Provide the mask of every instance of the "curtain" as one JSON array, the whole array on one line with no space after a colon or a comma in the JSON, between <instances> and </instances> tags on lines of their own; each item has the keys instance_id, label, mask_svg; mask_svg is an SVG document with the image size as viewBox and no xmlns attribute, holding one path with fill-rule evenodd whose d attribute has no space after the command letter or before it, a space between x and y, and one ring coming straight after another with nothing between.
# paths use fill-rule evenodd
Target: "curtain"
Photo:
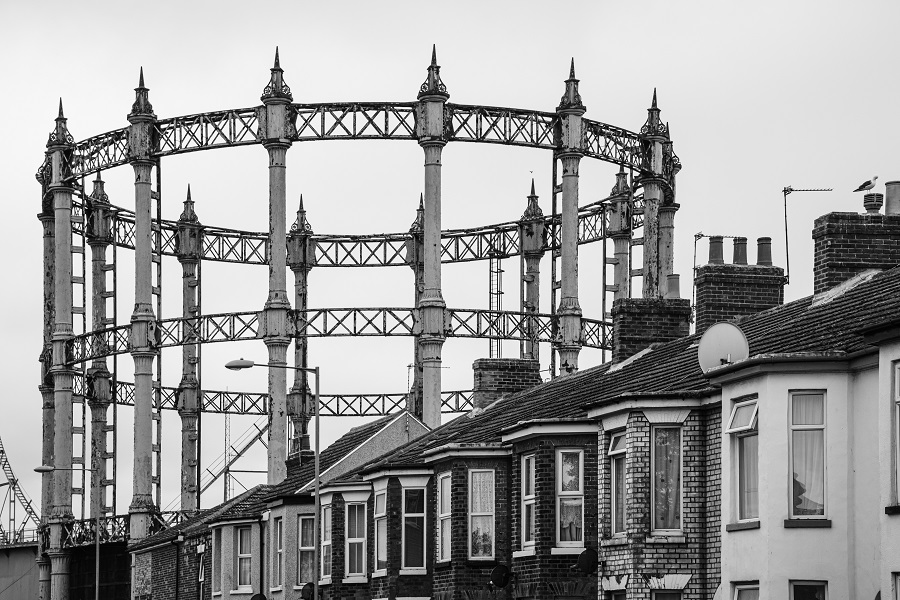
<instances>
[{"instance_id":1,"label":"curtain","mask_svg":"<svg viewBox=\"0 0 900 600\"><path fill-rule=\"evenodd\" d=\"M559 500L559 524L560 530L559 541L574 542L582 541L582 522L583 498L579 497L561 497Z\"/></svg>"},{"instance_id":2,"label":"curtain","mask_svg":"<svg viewBox=\"0 0 900 600\"><path fill-rule=\"evenodd\" d=\"M814 429L796 429L792 432L793 470L792 494L794 515L824 515L824 477L825 473L824 454L824 397L820 394L793 395L792 402L792 423L796 426L821 426Z\"/></svg>"},{"instance_id":3,"label":"curtain","mask_svg":"<svg viewBox=\"0 0 900 600\"><path fill-rule=\"evenodd\" d=\"M739 518L744 519L755 518L759 516L758 503L758 435L738 437L739 453L739 471L738 475L739 491Z\"/></svg>"},{"instance_id":4,"label":"curtain","mask_svg":"<svg viewBox=\"0 0 900 600\"><path fill-rule=\"evenodd\" d=\"M493 513L494 507L494 479L492 471L472 471L471 476L470 505L470 510L474 513Z\"/></svg>"},{"instance_id":5,"label":"curtain","mask_svg":"<svg viewBox=\"0 0 900 600\"><path fill-rule=\"evenodd\" d=\"M653 529L661 529L676 530L681 528L680 517L680 491L681 457L680 428L672 427L659 427L654 429L654 498L655 508Z\"/></svg>"}]
</instances>

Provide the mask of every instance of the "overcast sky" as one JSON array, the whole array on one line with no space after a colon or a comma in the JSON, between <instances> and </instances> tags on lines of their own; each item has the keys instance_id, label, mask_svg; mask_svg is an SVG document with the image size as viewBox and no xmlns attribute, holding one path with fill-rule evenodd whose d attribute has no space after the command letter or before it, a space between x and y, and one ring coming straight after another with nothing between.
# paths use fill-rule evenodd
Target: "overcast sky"
<instances>
[{"instance_id":1,"label":"overcast sky","mask_svg":"<svg viewBox=\"0 0 900 600\"><path fill-rule=\"evenodd\" d=\"M295 102L356 101L413 101L424 77L434 42L451 102L554 111L573 56L587 117L636 131L644 123L654 88L684 168L678 178L675 270L682 275L682 295L689 297L695 233L748 236L752 262L757 236L772 236L776 264L785 266L783 187L835 188L833 192L789 195L791 275L787 301L811 294L812 220L830 211L862 212L862 197L850 191L876 173L880 182L899 179L900 87L897 38L900 4L895 0L785 2L766 0L749 3L714 2L385 2L303 3L165 2L138 5L116 2L4 2L0 8L0 105L6 121L0 163L5 187L5 213L2 371L5 388L0 433L11 462L31 498L39 500L40 426L41 272L40 188L34 179L61 95L75 140L125 126L141 65L158 118L258 105L277 46ZM288 207L290 223L301 193L316 233L373 233L407 231L423 185L423 152L414 142L345 141L295 145L288 153ZM549 212L551 154L546 151L451 142L443 152L443 228L464 228L519 219L532 176L544 211ZM259 231L267 230L267 157L261 146L168 157L163 163L163 217L177 220L188 183L203 224ZM324 393L402 392L406 388L412 339L312 340L309 362L322 367ZM398 267L377 269L314 269L310 277L310 307L412 306L412 271ZM265 268L206 263L203 273L203 313L260 310L266 297ZM231 374L220 365L239 356L265 361L262 341L206 346L203 355L204 388L265 391L265 371ZM488 264L479 262L444 268L444 296L450 308L488 307ZM451 339L444 345L444 390L472 388L471 360L488 354L488 341ZM581 303L586 317L600 318L600 246L581 246ZM164 419L164 505L178 494L179 417L172 411ZM585 158L581 172L581 204L605 198L614 182L615 166ZM120 409L119 512L126 512L131 490L131 410ZM111 203L133 209L133 170L126 165L104 174ZM133 253L119 252L119 323L127 323L133 302ZM164 317L180 316L181 266L173 258L164 263ZM223 451L223 420L217 416L204 416L204 463ZM506 261L504 309L518 310L518 260ZM176 386L180 376L180 349L165 353L163 384ZM331 441L359 419L329 419L322 441ZM232 419L232 440L241 436L254 419ZM582 367L599 363L601 353L584 349ZM121 378L130 380L131 357L119 357ZM260 449L243 468L265 468ZM706 241L697 246L698 264L707 261ZM206 507L221 499L221 488L203 499ZM508 343L502 355L518 356L518 344ZM549 291L543 291L541 310L549 312ZM549 258L541 264L549 283ZM243 475L244 486L259 480Z\"/></svg>"}]
</instances>

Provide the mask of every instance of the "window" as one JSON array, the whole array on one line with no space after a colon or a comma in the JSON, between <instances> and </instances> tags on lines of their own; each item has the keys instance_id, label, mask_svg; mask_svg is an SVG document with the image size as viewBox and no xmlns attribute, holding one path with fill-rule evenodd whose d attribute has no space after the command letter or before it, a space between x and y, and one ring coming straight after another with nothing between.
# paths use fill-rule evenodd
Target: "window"
<instances>
[{"instance_id":1,"label":"window","mask_svg":"<svg viewBox=\"0 0 900 600\"><path fill-rule=\"evenodd\" d=\"M756 398L748 400L740 401L734 403L726 432L732 434L734 451L736 455L736 470L738 509L738 520L758 519L759 515L758 476L758 450L759 440L757 426L758 402Z\"/></svg>"},{"instance_id":2,"label":"window","mask_svg":"<svg viewBox=\"0 0 900 600\"><path fill-rule=\"evenodd\" d=\"M403 488L403 495L402 564L402 569L425 569L425 488Z\"/></svg>"},{"instance_id":3,"label":"window","mask_svg":"<svg viewBox=\"0 0 900 600\"><path fill-rule=\"evenodd\" d=\"M679 591L656 591L652 593L651 600L682 600L682 593Z\"/></svg>"},{"instance_id":4,"label":"window","mask_svg":"<svg viewBox=\"0 0 900 600\"><path fill-rule=\"evenodd\" d=\"M237 589L251 586L251 527L238 527L235 531L237 554L236 558L237 564L236 572L237 576Z\"/></svg>"},{"instance_id":5,"label":"window","mask_svg":"<svg viewBox=\"0 0 900 600\"><path fill-rule=\"evenodd\" d=\"M439 476L437 488L438 496L438 524L437 537L438 559L440 561L450 560L451 556L451 533L452 529L451 512L451 473L444 473Z\"/></svg>"},{"instance_id":6,"label":"window","mask_svg":"<svg viewBox=\"0 0 900 600\"><path fill-rule=\"evenodd\" d=\"M626 600L626 592L622 591L617 591L615 592L610 592L609 596L609 600Z\"/></svg>"},{"instance_id":7,"label":"window","mask_svg":"<svg viewBox=\"0 0 900 600\"><path fill-rule=\"evenodd\" d=\"M792 518L825 517L825 398L823 393L793 393L791 397L791 456L792 480L790 513Z\"/></svg>"},{"instance_id":8,"label":"window","mask_svg":"<svg viewBox=\"0 0 900 600\"><path fill-rule=\"evenodd\" d=\"M321 563L320 572L323 579L331 577L332 571L332 507L329 505L322 507L321 512L320 528L321 532Z\"/></svg>"},{"instance_id":9,"label":"window","mask_svg":"<svg viewBox=\"0 0 900 600\"><path fill-rule=\"evenodd\" d=\"M198 597L203 599L205 590L204 586L205 582L205 564L202 553L199 557L198 582Z\"/></svg>"},{"instance_id":10,"label":"window","mask_svg":"<svg viewBox=\"0 0 900 600\"><path fill-rule=\"evenodd\" d=\"M790 583L791 600L827 600L827 584L824 582L800 581L795 581Z\"/></svg>"},{"instance_id":11,"label":"window","mask_svg":"<svg viewBox=\"0 0 900 600\"><path fill-rule=\"evenodd\" d=\"M608 453L610 462L611 482L611 504L610 508L611 518L611 529L613 534L620 534L625 532L625 475L626 445L625 432L611 435Z\"/></svg>"},{"instance_id":12,"label":"window","mask_svg":"<svg viewBox=\"0 0 900 600\"><path fill-rule=\"evenodd\" d=\"M375 507L374 511L375 527L375 569L379 571L387 570L387 529L386 506L386 492L375 493Z\"/></svg>"},{"instance_id":13,"label":"window","mask_svg":"<svg viewBox=\"0 0 900 600\"><path fill-rule=\"evenodd\" d=\"M313 516L300 516L298 519L298 560L297 585L301 586L306 583L313 582L315 575L314 571L315 555L315 520Z\"/></svg>"},{"instance_id":14,"label":"window","mask_svg":"<svg viewBox=\"0 0 900 600\"><path fill-rule=\"evenodd\" d=\"M556 497L558 522L557 539L557 546L583 546L583 511L584 497L583 474L583 450L557 450L557 492Z\"/></svg>"},{"instance_id":15,"label":"window","mask_svg":"<svg viewBox=\"0 0 900 600\"><path fill-rule=\"evenodd\" d=\"M894 592L895 600L900 600L900 573L893 573L893 578Z\"/></svg>"},{"instance_id":16,"label":"window","mask_svg":"<svg viewBox=\"0 0 900 600\"><path fill-rule=\"evenodd\" d=\"M759 589L758 584L753 584L751 585L736 585L734 591L734 600L759 600Z\"/></svg>"},{"instance_id":17,"label":"window","mask_svg":"<svg viewBox=\"0 0 900 600\"><path fill-rule=\"evenodd\" d=\"M366 534L366 505L362 503L351 503L346 505L346 576L363 576L366 572L365 550Z\"/></svg>"},{"instance_id":18,"label":"window","mask_svg":"<svg viewBox=\"0 0 900 600\"><path fill-rule=\"evenodd\" d=\"M653 499L652 510L652 529L664 531L681 530L681 426L662 426L653 428L652 433L653 445L651 459L651 494Z\"/></svg>"},{"instance_id":19,"label":"window","mask_svg":"<svg viewBox=\"0 0 900 600\"><path fill-rule=\"evenodd\" d=\"M273 569L273 587L282 587L284 566L283 561L284 556L283 539L283 519L280 517L274 519L273 526L273 547L275 555Z\"/></svg>"},{"instance_id":20,"label":"window","mask_svg":"<svg viewBox=\"0 0 900 600\"><path fill-rule=\"evenodd\" d=\"M221 591L221 580L222 544L222 529L217 527L214 531L213 542L213 555L212 564L213 574L212 591L217 592Z\"/></svg>"},{"instance_id":21,"label":"window","mask_svg":"<svg viewBox=\"0 0 900 600\"><path fill-rule=\"evenodd\" d=\"M522 456L522 466L521 470L522 484L522 506L521 510L522 534L522 547L529 547L534 546L535 542L535 455Z\"/></svg>"},{"instance_id":22,"label":"window","mask_svg":"<svg viewBox=\"0 0 900 600\"><path fill-rule=\"evenodd\" d=\"M495 474L493 470L469 470L469 532L470 536L469 551L469 557L477 559L494 558L494 486Z\"/></svg>"},{"instance_id":23,"label":"window","mask_svg":"<svg viewBox=\"0 0 900 600\"><path fill-rule=\"evenodd\" d=\"M895 463L896 471L895 477L894 498L895 504L900 504L900 362L895 364L894 380L893 384L894 390L894 442L896 449ZM898 599L900 599L900 584L898 584Z\"/></svg>"}]
</instances>

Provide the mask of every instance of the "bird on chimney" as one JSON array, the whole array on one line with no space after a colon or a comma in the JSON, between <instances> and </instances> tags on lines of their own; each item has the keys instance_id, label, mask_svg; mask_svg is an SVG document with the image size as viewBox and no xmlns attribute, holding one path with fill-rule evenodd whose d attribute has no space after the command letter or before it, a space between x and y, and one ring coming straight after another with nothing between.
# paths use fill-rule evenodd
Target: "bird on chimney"
<instances>
[{"instance_id":1,"label":"bird on chimney","mask_svg":"<svg viewBox=\"0 0 900 600\"><path fill-rule=\"evenodd\" d=\"M867 191L872 190L875 186L875 182L878 178L878 175L872 177L872 179L865 182L859 185L859 187L854 190L854 192Z\"/></svg>"}]
</instances>

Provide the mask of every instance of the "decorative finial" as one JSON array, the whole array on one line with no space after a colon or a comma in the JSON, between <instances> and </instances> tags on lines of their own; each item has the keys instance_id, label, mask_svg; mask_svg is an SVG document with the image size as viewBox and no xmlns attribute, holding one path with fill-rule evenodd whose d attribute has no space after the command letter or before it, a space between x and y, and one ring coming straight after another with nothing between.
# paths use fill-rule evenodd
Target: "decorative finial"
<instances>
[{"instance_id":1,"label":"decorative finial","mask_svg":"<svg viewBox=\"0 0 900 600\"><path fill-rule=\"evenodd\" d=\"M668 130L667 125L663 124L659 117L661 111L658 107L657 98L657 91L655 87L654 88L651 106L648 110L648 116L647 120L641 129L641 134L655 136L668 137Z\"/></svg>"},{"instance_id":2,"label":"decorative finial","mask_svg":"<svg viewBox=\"0 0 900 600\"><path fill-rule=\"evenodd\" d=\"M428 74L426 80L421 86L417 97L420 99L427 96L441 96L445 100L449 98L449 94L445 85L442 81L440 75L440 68L437 63L436 54L436 45L433 45L432 59L431 64L428 68Z\"/></svg>"},{"instance_id":3,"label":"decorative finial","mask_svg":"<svg viewBox=\"0 0 900 600\"><path fill-rule=\"evenodd\" d=\"M74 144L74 139L67 129L67 120L64 115L63 108L62 97L59 101L58 115L55 120L55 126L48 136L47 147L63 145L70 145Z\"/></svg>"},{"instance_id":4,"label":"decorative finial","mask_svg":"<svg viewBox=\"0 0 900 600\"><path fill-rule=\"evenodd\" d=\"M557 111L569 111L581 114L585 113L585 107L582 102L578 89L579 80L575 77L574 58L572 58L570 66L570 72L569 77L565 82L566 86L565 91L561 99L560 104L557 108Z\"/></svg>"},{"instance_id":5,"label":"decorative finial","mask_svg":"<svg viewBox=\"0 0 900 600\"><path fill-rule=\"evenodd\" d=\"M194 209L194 202L192 201L190 184L188 184L186 198L184 202L184 209L179 218L179 222L200 223Z\"/></svg>"},{"instance_id":6,"label":"decorative finial","mask_svg":"<svg viewBox=\"0 0 900 600\"><path fill-rule=\"evenodd\" d=\"M420 192L420 201L416 213L416 217L410 227L409 232L413 234L418 234L424 232L424 201L423 194Z\"/></svg>"},{"instance_id":7,"label":"decorative finial","mask_svg":"<svg viewBox=\"0 0 900 600\"><path fill-rule=\"evenodd\" d=\"M620 164L620 168L616 176L616 182L611 191L611 195L627 194L629 190L627 175L624 170L624 166Z\"/></svg>"},{"instance_id":8,"label":"decorative finial","mask_svg":"<svg viewBox=\"0 0 900 600\"><path fill-rule=\"evenodd\" d=\"M140 71L138 87L135 88L135 100L133 104L129 118L137 116L149 116L155 118L152 106L149 100L149 90L145 87L144 80L143 70L141 65Z\"/></svg>"},{"instance_id":9,"label":"decorative finial","mask_svg":"<svg viewBox=\"0 0 900 600\"><path fill-rule=\"evenodd\" d=\"M290 234L311 234L312 230L311 226L307 220L302 194L301 194L297 213L297 217L290 229Z\"/></svg>"},{"instance_id":10,"label":"decorative finial","mask_svg":"<svg viewBox=\"0 0 900 600\"><path fill-rule=\"evenodd\" d=\"M657 90L655 86L654 88L652 102L652 107L653 109L657 109Z\"/></svg>"},{"instance_id":11,"label":"decorative finial","mask_svg":"<svg viewBox=\"0 0 900 600\"><path fill-rule=\"evenodd\" d=\"M60 96L59 101L58 115L57 119L65 119L64 115L63 108L62 98Z\"/></svg>"},{"instance_id":12,"label":"decorative finial","mask_svg":"<svg viewBox=\"0 0 900 600\"><path fill-rule=\"evenodd\" d=\"M96 178L93 182L93 189L90 195L91 200L95 202L108 203L108 195L105 191L104 185L105 183L101 178L101 171L98 170Z\"/></svg>"},{"instance_id":13,"label":"decorative finial","mask_svg":"<svg viewBox=\"0 0 900 600\"><path fill-rule=\"evenodd\" d=\"M542 211L538 203L538 197L535 191L534 179L532 177L530 195L527 196L528 203L525 211L522 216L522 220L530 220L539 219L543 217Z\"/></svg>"},{"instance_id":14,"label":"decorative finial","mask_svg":"<svg viewBox=\"0 0 900 600\"><path fill-rule=\"evenodd\" d=\"M535 196L535 189L534 178L532 178L531 185L531 190L530 194L531 196Z\"/></svg>"},{"instance_id":15,"label":"decorative finial","mask_svg":"<svg viewBox=\"0 0 900 600\"><path fill-rule=\"evenodd\" d=\"M278 47L276 47L274 66L270 70L270 81L264 89L261 98L264 104L267 101L281 101L286 100L290 103L293 99L290 87L284 82L283 75L283 71L280 66L279 51Z\"/></svg>"}]
</instances>

